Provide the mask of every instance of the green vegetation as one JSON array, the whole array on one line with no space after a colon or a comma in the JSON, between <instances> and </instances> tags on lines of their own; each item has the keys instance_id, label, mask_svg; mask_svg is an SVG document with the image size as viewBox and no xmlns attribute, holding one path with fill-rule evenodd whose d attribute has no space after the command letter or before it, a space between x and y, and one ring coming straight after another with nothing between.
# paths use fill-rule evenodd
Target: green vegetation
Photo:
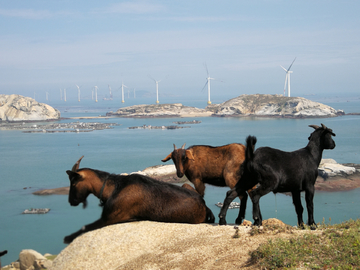
<instances>
[{"instance_id":1,"label":"green vegetation","mask_svg":"<svg viewBox=\"0 0 360 270\"><path fill-rule=\"evenodd\" d=\"M262 269L298 269L299 267L307 269L360 269L360 219L355 221L351 220L340 224L332 225L327 225L323 224L319 226L318 230L311 232L306 232L301 236L295 236L288 239L280 238L273 240L269 240L267 244L262 245L256 250L250 253L251 257L251 264L257 266Z\"/></svg>"}]
</instances>

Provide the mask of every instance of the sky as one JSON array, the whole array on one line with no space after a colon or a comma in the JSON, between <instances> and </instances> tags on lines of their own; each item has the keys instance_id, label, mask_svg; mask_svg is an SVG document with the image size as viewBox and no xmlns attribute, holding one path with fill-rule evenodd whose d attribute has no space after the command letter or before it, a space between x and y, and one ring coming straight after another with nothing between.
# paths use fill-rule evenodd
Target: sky
<instances>
[{"instance_id":1,"label":"sky","mask_svg":"<svg viewBox=\"0 0 360 270\"><path fill-rule=\"evenodd\" d=\"M171 1L159 0L123 1L62 0L0 0L0 94L19 94L44 100L47 92L50 99L60 99L60 89L66 89L68 99L77 99L77 85L81 86L81 96L87 99L97 85L99 97L109 95L109 84L115 96L120 97L122 83L127 86L126 91L147 92L155 94L155 80L159 81L159 97L207 98L206 77L211 76L211 97L215 99L226 99L245 94L284 94L285 72L280 66L287 69L296 57L291 69L291 96L302 96L328 94L339 95L360 93L360 1L351 0L260 0L256 1L230 0L215 1L211 0L175 0Z\"/></svg>"}]
</instances>

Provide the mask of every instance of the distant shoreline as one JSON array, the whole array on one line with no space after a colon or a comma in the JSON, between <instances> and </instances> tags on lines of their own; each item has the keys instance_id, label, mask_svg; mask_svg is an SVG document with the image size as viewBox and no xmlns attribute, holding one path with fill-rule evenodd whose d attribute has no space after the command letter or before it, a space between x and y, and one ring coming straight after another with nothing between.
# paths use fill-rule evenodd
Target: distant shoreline
<instances>
[{"instance_id":1,"label":"distant shoreline","mask_svg":"<svg viewBox=\"0 0 360 270\"><path fill-rule=\"evenodd\" d=\"M329 177L326 181L323 177L319 176L318 177L315 184L315 190L319 192L326 192L347 191L355 189L360 187L360 172L355 172L355 173L347 177L342 176L338 175L339 176ZM174 173L162 175L148 175L157 180L169 183L175 184L188 182L188 179L186 177L180 178L177 177L175 171ZM33 192L34 195L68 195L69 191L69 187L59 187L61 188L47 189L43 189ZM355 166L360 166L359 164Z\"/></svg>"}]
</instances>

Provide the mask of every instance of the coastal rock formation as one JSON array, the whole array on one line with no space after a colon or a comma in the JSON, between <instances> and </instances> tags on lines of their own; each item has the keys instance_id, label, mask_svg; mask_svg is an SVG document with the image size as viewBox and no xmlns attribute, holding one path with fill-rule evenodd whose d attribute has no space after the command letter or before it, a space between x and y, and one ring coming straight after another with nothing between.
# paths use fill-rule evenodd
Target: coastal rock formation
<instances>
[{"instance_id":1,"label":"coastal rock formation","mask_svg":"<svg viewBox=\"0 0 360 270\"><path fill-rule=\"evenodd\" d=\"M0 95L0 121L38 121L60 119L60 112L52 107L46 104L38 102L31 98L13 94L14 95Z\"/></svg>"},{"instance_id":2,"label":"coastal rock formation","mask_svg":"<svg viewBox=\"0 0 360 270\"><path fill-rule=\"evenodd\" d=\"M137 118L146 117L189 117L210 116L212 113L204 109L195 108L195 107L184 106L180 103L173 104L167 104L145 105L136 105L128 107L121 108L114 112L109 112L106 114L107 116L128 117L139 117Z\"/></svg>"},{"instance_id":3,"label":"coastal rock formation","mask_svg":"<svg viewBox=\"0 0 360 270\"><path fill-rule=\"evenodd\" d=\"M242 269L247 266L250 258L249 251L254 250L261 244L272 238L291 235L287 233L276 233L250 235L251 228L244 226L215 226L207 224L187 224L141 221L108 226L98 230L86 233L77 238L59 254L53 262L52 270L73 269L200 269Z\"/></svg>"},{"instance_id":4,"label":"coastal rock formation","mask_svg":"<svg viewBox=\"0 0 360 270\"><path fill-rule=\"evenodd\" d=\"M329 106L299 97L285 97L281 95L267 95L257 94L255 95L242 95L218 105L216 109L212 105L212 109L214 112L213 116L266 116L289 117L297 118L312 117L332 117L344 114L344 111L337 111Z\"/></svg>"}]
</instances>

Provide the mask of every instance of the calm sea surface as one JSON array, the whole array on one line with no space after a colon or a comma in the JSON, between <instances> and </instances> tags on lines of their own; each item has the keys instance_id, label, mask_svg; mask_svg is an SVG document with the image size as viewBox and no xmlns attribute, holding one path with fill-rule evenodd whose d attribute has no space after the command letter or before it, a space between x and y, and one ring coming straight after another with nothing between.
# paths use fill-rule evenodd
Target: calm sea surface
<instances>
[{"instance_id":1,"label":"calm sea surface","mask_svg":"<svg viewBox=\"0 0 360 270\"><path fill-rule=\"evenodd\" d=\"M308 125L313 124L319 125L323 123L336 133L335 141L337 146L334 150L325 150L322 158L332 158L341 163L360 163L360 116L344 116L335 118L313 119L230 118L200 118L178 119L174 118L154 119L129 119L117 118L97 120L62 120L58 122L81 121L119 123L113 129L83 133L26 134L16 130L0 130L0 186L0 250L8 249L9 253L1 259L3 266L16 260L22 249L34 249L41 253L58 254L66 245L62 243L64 236L74 232L85 224L92 222L100 217L101 209L98 205L99 201L93 196L89 196L89 206L85 210L80 207L70 207L65 195L36 196L31 193L40 189L67 186L69 181L65 172L84 154L81 167L88 167L115 173L128 173L144 169L147 167L162 164L161 160L172 151L174 142L179 148L184 142L188 146L199 144L218 146L234 142L244 143L247 135L255 135L258 139L257 147L270 146L287 151L291 151L304 147L312 130ZM349 219L360 218L360 189L344 192L317 192L315 196L315 222L337 223ZM264 219L276 217L291 225L296 225L296 216L291 197L281 194L268 194L261 199L261 208ZM103 115L109 111L115 111L119 106L119 102L111 101L65 103L47 102L61 111L62 117ZM193 125L189 128L173 130L129 130L129 126L154 125L172 125L174 120L202 120L201 124ZM214 204L223 201L228 188L206 187L205 200L217 218L220 209ZM342 109L346 112L360 112L360 98L341 100L334 98L319 101L336 109ZM50 213L43 215L21 215L23 209L32 208L51 208ZM227 223L234 223L238 210L228 210ZM207 105L196 101L183 101L183 105L203 107ZM148 100L135 99L125 105L152 103ZM251 203L249 199L246 219L251 220ZM303 220L307 220L307 214L305 209ZM168 100L173 103L178 101Z\"/></svg>"}]
</instances>

